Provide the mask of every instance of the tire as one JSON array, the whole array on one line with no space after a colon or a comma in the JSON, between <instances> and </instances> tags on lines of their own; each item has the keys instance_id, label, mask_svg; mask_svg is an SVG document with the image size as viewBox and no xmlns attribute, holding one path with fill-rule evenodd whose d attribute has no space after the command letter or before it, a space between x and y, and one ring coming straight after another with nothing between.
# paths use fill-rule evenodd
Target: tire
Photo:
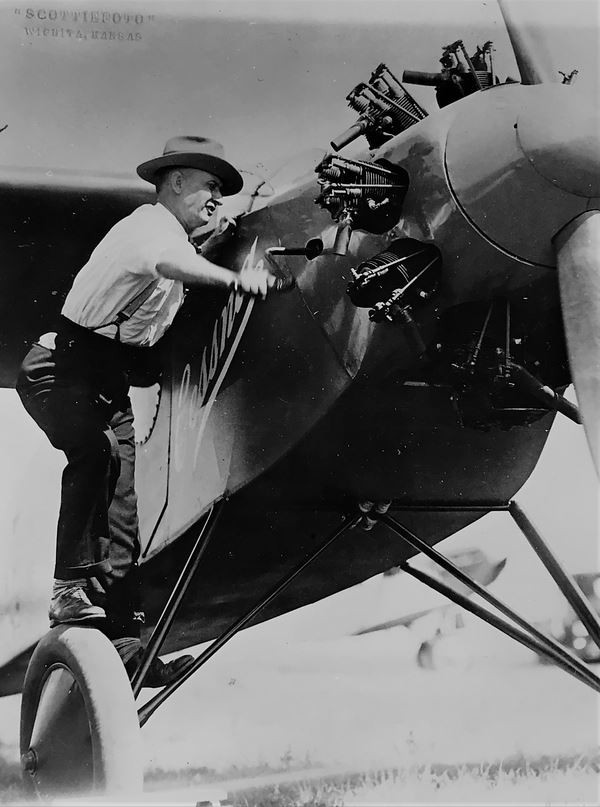
<instances>
[{"instance_id":1,"label":"tire","mask_svg":"<svg viewBox=\"0 0 600 807\"><path fill-rule=\"evenodd\" d=\"M132 796L141 794L143 784L140 728L131 687L121 660L111 642L96 628L62 625L49 631L38 644L31 658L25 678L22 698L20 747L25 787L29 794L41 799L80 794Z\"/></svg>"}]
</instances>

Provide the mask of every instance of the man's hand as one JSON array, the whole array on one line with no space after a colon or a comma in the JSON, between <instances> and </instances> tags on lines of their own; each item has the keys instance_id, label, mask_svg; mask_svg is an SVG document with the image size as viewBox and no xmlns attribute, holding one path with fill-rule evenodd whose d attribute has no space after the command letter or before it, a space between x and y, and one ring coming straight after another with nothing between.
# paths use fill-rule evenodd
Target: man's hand
<instances>
[{"instance_id":1,"label":"man's hand","mask_svg":"<svg viewBox=\"0 0 600 807\"><path fill-rule=\"evenodd\" d=\"M240 271L236 278L237 287L244 292L256 296L260 295L265 300L268 291L275 283L277 278L264 268L255 268L249 267Z\"/></svg>"},{"instance_id":2,"label":"man's hand","mask_svg":"<svg viewBox=\"0 0 600 807\"><path fill-rule=\"evenodd\" d=\"M208 238L203 242L200 248L200 253L209 260L213 259L227 242L234 236L237 228L237 221L227 216L223 215L216 224L215 228Z\"/></svg>"}]
</instances>

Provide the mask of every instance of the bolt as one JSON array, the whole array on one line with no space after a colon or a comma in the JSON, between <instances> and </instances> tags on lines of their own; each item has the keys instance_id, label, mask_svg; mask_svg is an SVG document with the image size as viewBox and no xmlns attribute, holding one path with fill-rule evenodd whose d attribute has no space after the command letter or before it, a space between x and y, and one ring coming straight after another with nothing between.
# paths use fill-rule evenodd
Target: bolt
<instances>
[{"instance_id":1,"label":"bolt","mask_svg":"<svg viewBox=\"0 0 600 807\"><path fill-rule=\"evenodd\" d=\"M371 531L375 525L377 523L375 519L367 515L366 515L361 518L360 526L363 531Z\"/></svg>"},{"instance_id":2,"label":"bolt","mask_svg":"<svg viewBox=\"0 0 600 807\"><path fill-rule=\"evenodd\" d=\"M21 755L21 764L23 771L33 774L37 771L37 765L38 761L36 752L32 748L29 751Z\"/></svg>"},{"instance_id":3,"label":"bolt","mask_svg":"<svg viewBox=\"0 0 600 807\"><path fill-rule=\"evenodd\" d=\"M385 501L376 503L375 508L375 512L379 514L386 514L389 509L391 505L391 501Z\"/></svg>"}]
</instances>

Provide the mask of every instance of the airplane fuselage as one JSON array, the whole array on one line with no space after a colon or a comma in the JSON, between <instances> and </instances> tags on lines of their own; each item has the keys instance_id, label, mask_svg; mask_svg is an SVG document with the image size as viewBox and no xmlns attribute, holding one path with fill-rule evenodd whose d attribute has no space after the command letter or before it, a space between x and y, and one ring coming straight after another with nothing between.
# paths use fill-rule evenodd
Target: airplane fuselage
<instances>
[{"instance_id":1,"label":"airplane fuselage","mask_svg":"<svg viewBox=\"0 0 600 807\"><path fill-rule=\"evenodd\" d=\"M459 408L465 380L452 367L481 331L491 302L496 301L487 351L504 349L505 307L510 304L513 319L508 324L515 354L528 353L523 361L544 371L551 383L566 385L556 274L549 251L541 246L563 221L584 210L589 200L567 196L562 207L538 193L543 238L526 222L531 239L524 239L523 210L507 198L510 187L528 188L533 169L526 159L507 161L505 171L491 177L484 157L465 165L463 131L471 131L476 143L491 137L502 125L516 138L513 122L538 88L507 85L477 95L428 117L370 155L404 167L410 182L399 222L382 236L355 230L347 256L328 254L336 229L328 214L315 206L316 180L312 175L271 199L267 207L248 214L228 255L234 264L264 262L264 249L277 244L296 245L320 236L326 248L316 260L282 256L279 265L296 278L296 290L263 303L220 296L207 316L205 295L196 292L173 335L171 375L164 383L153 431L145 436L139 459L142 503L152 500L153 514L146 519L145 535L155 530L152 553L188 526L217 497L233 494L280 462L289 470L278 477L278 492L269 493L269 503L357 500L364 498L410 501L506 500L524 483L542 447L551 417L507 419L504 424L468 425ZM418 356L409 335L397 324L371 322L366 309L356 307L345 292L353 268L403 237L436 244L442 255L442 275L438 292L412 314L428 353ZM157 527L156 460L170 452L169 469L163 462L164 490L169 502ZM156 391L148 392L148 407L156 406ZM496 204L485 192L496 184ZM528 458L522 472L516 473L522 456ZM549 197L561 194L547 183ZM478 192L483 199L479 207L472 201Z\"/></svg>"}]
</instances>

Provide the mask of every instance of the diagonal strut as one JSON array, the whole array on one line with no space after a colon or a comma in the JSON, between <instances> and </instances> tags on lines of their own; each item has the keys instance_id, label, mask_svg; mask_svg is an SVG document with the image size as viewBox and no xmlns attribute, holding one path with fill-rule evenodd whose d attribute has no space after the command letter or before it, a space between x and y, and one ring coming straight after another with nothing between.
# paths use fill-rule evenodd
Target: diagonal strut
<instances>
[{"instance_id":1,"label":"diagonal strut","mask_svg":"<svg viewBox=\"0 0 600 807\"><path fill-rule=\"evenodd\" d=\"M377 514L378 519L410 545L430 558L453 577L464 584L523 629L519 630L508 622L471 601L448 586L432 577L406 564L401 567L410 574L437 591L536 652L547 655L559 666L596 690L600 692L600 679L579 660L554 640L537 629L506 604L477 582L473 580L453 563L388 514Z\"/></svg>"}]
</instances>

